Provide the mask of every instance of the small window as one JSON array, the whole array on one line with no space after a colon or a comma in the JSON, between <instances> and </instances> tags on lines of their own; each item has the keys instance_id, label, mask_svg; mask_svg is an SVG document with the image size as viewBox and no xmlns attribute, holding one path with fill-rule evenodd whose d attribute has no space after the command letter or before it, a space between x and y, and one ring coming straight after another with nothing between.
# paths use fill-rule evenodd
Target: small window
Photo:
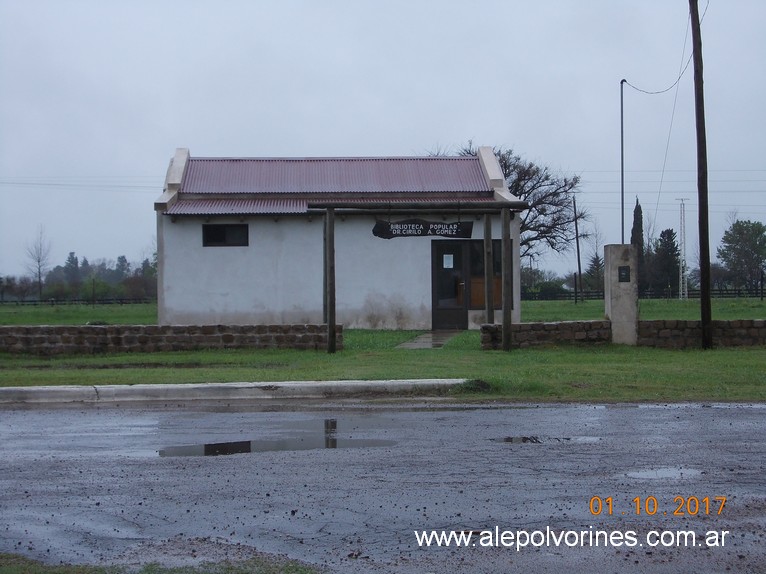
<instances>
[{"instance_id":1,"label":"small window","mask_svg":"<svg viewBox=\"0 0 766 574\"><path fill-rule=\"evenodd\" d=\"M203 234L203 247L249 246L249 233L248 224L203 224L202 228Z\"/></svg>"}]
</instances>

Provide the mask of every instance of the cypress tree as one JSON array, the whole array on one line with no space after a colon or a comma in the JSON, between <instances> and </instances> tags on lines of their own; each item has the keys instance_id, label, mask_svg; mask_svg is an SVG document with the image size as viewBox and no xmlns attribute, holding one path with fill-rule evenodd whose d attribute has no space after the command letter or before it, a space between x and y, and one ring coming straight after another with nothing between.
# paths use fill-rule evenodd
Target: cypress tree
<instances>
[{"instance_id":1,"label":"cypress tree","mask_svg":"<svg viewBox=\"0 0 766 574\"><path fill-rule=\"evenodd\" d=\"M643 231L643 218L641 204L636 196L636 204L633 211L633 222L631 232L631 245L635 246L637 254L637 275L639 294L641 294L647 289L647 280L645 266L645 251Z\"/></svg>"}]
</instances>

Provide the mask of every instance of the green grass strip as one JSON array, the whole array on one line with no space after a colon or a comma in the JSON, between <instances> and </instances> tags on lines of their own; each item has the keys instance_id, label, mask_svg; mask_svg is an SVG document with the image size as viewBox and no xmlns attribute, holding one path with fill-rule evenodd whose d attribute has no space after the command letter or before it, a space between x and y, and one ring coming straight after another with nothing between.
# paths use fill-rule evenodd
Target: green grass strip
<instances>
[{"instance_id":1,"label":"green grass strip","mask_svg":"<svg viewBox=\"0 0 766 574\"><path fill-rule=\"evenodd\" d=\"M73 325L91 323L120 324L157 324L157 304L113 304L109 305L65 304L20 305L5 303L0 306L0 325ZM604 300L589 300L584 302L562 301L522 301L522 321L527 322L541 322L580 320L599 320L604 318ZM646 320L671 319L682 320L698 320L700 316L700 300L654 299L640 300L640 318ZM722 320L766 318L766 302L756 298L712 299L713 320Z\"/></svg>"},{"instance_id":2,"label":"green grass strip","mask_svg":"<svg viewBox=\"0 0 766 574\"><path fill-rule=\"evenodd\" d=\"M766 351L763 347L704 350L671 350L613 345L558 345L509 351L480 351L479 332L464 331L441 349L396 349L397 344L415 336L417 332L347 330L344 350L331 356L323 352L287 350L216 350L162 353L119 354L46 358L0 354L0 386L253 382L443 378L462 378L487 383L479 386L484 392L463 394L463 398L471 397L526 401L608 401L766 401Z\"/></svg>"}]
</instances>

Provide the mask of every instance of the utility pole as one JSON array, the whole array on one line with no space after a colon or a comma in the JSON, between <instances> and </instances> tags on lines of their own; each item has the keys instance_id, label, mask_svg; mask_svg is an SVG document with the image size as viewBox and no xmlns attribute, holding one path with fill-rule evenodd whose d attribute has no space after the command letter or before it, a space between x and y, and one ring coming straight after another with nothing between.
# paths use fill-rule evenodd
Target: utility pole
<instances>
[{"instance_id":1,"label":"utility pole","mask_svg":"<svg viewBox=\"0 0 766 574\"><path fill-rule=\"evenodd\" d=\"M703 81L702 43L697 0L689 0L693 48L695 108L697 144L697 171L699 215L700 273L701 290L700 295L702 337L702 349L712 348L711 270L710 263L708 194L708 178Z\"/></svg>"},{"instance_id":2,"label":"utility pole","mask_svg":"<svg viewBox=\"0 0 766 574\"><path fill-rule=\"evenodd\" d=\"M623 93L623 89L626 79L622 79L620 83L620 127L621 147L620 145L621 153L621 244L625 244L624 204L624 125L624 116Z\"/></svg>"},{"instance_id":3,"label":"utility pole","mask_svg":"<svg viewBox=\"0 0 766 574\"><path fill-rule=\"evenodd\" d=\"M576 280L575 289L575 305L577 302L577 282L579 279L579 292L582 297L582 276L581 265L580 246L578 224L578 215L576 207L576 197L572 198L573 205L576 242L577 267L578 271L575 280Z\"/></svg>"},{"instance_id":4,"label":"utility pole","mask_svg":"<svg viewBox=\"0 0 766 574\"><path fill-rule=\"evenodd\" d=\"M680 249L679 274L679 299L684 300L688 299L688 277L687 270L686 247L685 202L689 198L677 198L677 201L680 201L680 232L679 245Z\"/></svg>"}]
</instances>

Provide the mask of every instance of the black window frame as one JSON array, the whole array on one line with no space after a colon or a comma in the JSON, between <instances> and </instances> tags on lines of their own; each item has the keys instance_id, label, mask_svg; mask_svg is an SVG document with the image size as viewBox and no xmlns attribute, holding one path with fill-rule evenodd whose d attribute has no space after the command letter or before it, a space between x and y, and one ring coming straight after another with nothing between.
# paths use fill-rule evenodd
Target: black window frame
<instances>
[{"instance_id":1,"label":"black window frame","mask_svg":"<svg viewBox=\"0 0 766 574\"><path fill-rule=\"evenodd\" d=\"M245 223L226 223L222 224L202 224L202 243L203 247L249 247L249 224Z\"/></svg>"}]
</instances>

